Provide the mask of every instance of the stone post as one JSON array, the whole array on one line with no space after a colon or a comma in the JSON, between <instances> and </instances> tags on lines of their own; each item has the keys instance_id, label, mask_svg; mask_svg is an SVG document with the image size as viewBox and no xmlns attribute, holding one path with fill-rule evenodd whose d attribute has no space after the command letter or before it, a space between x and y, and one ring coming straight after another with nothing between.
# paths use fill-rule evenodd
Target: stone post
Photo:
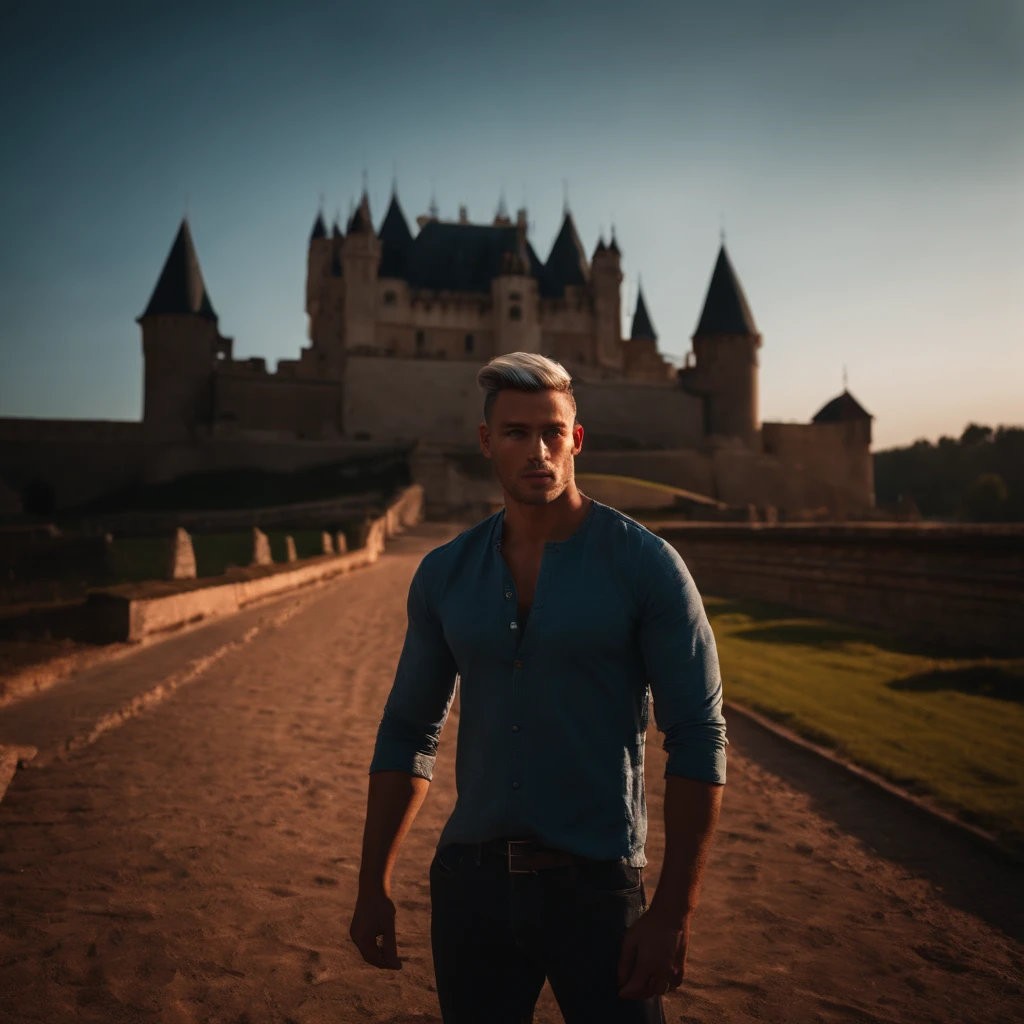
<instances>
[{"instance_id":1,"label":"stone post","mask_svg":"<svg viewBox=\"0 0 1024 1024\"><path fill-rule=\"evenodd\" d=\"M329 532L323 530L321 537L321 550L323 555L333 555L335 551L331 536Z\"/></svg>"},{"instance_id":2,"label":"stone post","mask_svg":"<svg viewBox=\"0 0 1024 1024\"><path fill-rule=\"evenodd\" d=\"M254 526L252 538L252 557L249 565L255 566L268 565L273 563L270 546L269 537L258 528Z\"/></svg>"},{"instance_id":3,"label":"stone post","mask_svg":"<svg viewBox=\"0 0 1024 1024\"><path fill-rule=\"evenodd\" d=\"M335 545L337 554L341 555L346 554L348 550L346 534L342 531L337 531L335 535Z\"/></svg>"},{"instance_id":4,"label":"stone post","mask_svg":"<svg viewBox=\"0 0 1024 1024\"><path fill-rule=\"evenodd\" d=\"M287 535L285 539L286 547L286 561L292 563L297 561L297 553L294 539L291 535Z\"/></svg>"},{"instance_id":5,"label":"stone post","mask_svg":"<svg viewBox=\"0 0 1024 1024\"><path fill-rule=\"evenodd\" d=\"M197 575L195 555L190 535L184 528L178 527L170 543L167 574L166 578L170 580L187 579L194 579Z\"/></svg>"}]
</instances>

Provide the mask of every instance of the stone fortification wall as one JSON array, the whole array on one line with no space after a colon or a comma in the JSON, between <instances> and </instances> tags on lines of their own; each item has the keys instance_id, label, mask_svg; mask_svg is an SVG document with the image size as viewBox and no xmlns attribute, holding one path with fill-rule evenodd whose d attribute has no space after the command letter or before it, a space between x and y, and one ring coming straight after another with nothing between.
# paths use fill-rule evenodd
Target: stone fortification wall
<instances>
[{"instance_id":1,"label":"stone fortification wall","mask_svg":"<svg viewBox=\"0 0 1024 1024\"><path fill-rule=\"evenodd\" d=\"M1024 648L1024 526L979 527L920 524L839 525L650 524L680 552L702 593L752 598L871 626L948 648L983 654L1020 653Z\"/></svg>"},{"instance_id":2,"label":"stone fortification wall","mask_svg":"<svg viewBox=\"0 0 1024 1024\"><path fill-rule=\"evenodd\" d=\"M409 361L351 355L347 361L344 420L348 437L366 436L375 442L392 443L419 439L429 445L449 446L455 449L476 445L478 423L482 420L483 396L475 384L479 363L421 360ZM580 419L588 434L587 448L656 449L695 446L701 442L702 403L672 383L657 384L621 381L578 381L575 387Z\"/></svg>"},{"instance_id":3,"label":"stone fortification wall","mask_svg":"<svg viewBox=\"0 0 1024 1024\"><path fill-rule=\"evenodd\" d=\"M30 483L52 487L56 509L74 506L135 482L158 483L189 475L253 467L284 472L342 460L349 457L384 454L392 450L387 446L334 439L321 441L266 438L221 438L199 437L189 440L159 440L147 435L141 423L92 422L0 419L0 476L9 490L20 495Z\"/></svg>"},{"instance_id":4,"label":"stone fortification wall","mask_svg":"<svg viewBox=\"0 0 1024 1024\"><path fill-rule=\"evenodd\" d=\"M301 439L312 439L338 437L342 434L341 411L341 383L333 381L283 377L276 375L221 371L214 376L214 413L216 430L222 433L238 430L286 433Z\"/></svg>"}]
</instances>

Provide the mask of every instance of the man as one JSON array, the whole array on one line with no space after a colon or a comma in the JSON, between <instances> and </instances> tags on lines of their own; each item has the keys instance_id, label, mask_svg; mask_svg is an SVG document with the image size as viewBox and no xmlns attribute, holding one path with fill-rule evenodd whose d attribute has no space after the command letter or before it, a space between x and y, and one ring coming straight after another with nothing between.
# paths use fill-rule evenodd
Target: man
<instances>
[{"instance_id":1,"label":"man","mask_svg":"<svg viewBox=\"0 0 1024 1024\"><path fill-rule=\"evenodd\" d=\"M372 758L358 897L349 934L366 960L377 967L399 969L390 878L398 849L426 795L442 727L461 679L456 774L458 797L431 864L432 946L438 996L445 1024L528 1024L546 977L568 1024L665 1021L660 996L682 982L690 924L725 782L725 727L716 648L699 596L678 553L635 521L583 495L574 484L574 460L583 442L569 375L561 365L537 354L515 353L492 360L477 376L486 397L478 439L504 490L505 508L424 557L410 585L407 636ZM646 826L643 757L650 694L668 755L665 797L666 848L659 885L648 909L642 879Z\"/></svg>"}]
</instances>

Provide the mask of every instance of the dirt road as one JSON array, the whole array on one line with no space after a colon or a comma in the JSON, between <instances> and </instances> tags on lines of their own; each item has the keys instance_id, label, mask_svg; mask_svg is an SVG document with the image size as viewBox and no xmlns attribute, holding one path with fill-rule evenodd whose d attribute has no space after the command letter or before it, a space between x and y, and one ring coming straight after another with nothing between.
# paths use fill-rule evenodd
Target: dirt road
<instances>
[{"instance_id":1,"label":"dirt road","mask_svg":"<svg viewBox=\"0 0 1024 1024\"><path fill-rule=\"evenodd\" d=\"M439 1022L430 961L427 863L454 799L455 715L446 727L431 793L400 860L395 887L403 971L383 974L362 963L348 941L371 746L403 637L405 591L421 555L449 535L445 527L425 526L394 544L379 564L299 599L245 642L252 618L215 627L239 641L156 705L59 759L18 772L0 806L0 1020L128 1022ZM667 1002L669 1021L809 1021L991 1022L1021 1019L1024 951L1019 878L1013 869L744 723L731 721L730 778L721 828L693 933L687 984ZM650 891L660 862L663 753L653 728L648 745ZM24 707L0 712L0 733L46 747L39 737L59 719ZM89 683L124 694L130 658ZM547 989L535 1017L538 1023L562 1020ZM130 686L156 683L157 663ZM176 651L171 640L159 656L166 670Z\"/></svg>"}]
</instances>

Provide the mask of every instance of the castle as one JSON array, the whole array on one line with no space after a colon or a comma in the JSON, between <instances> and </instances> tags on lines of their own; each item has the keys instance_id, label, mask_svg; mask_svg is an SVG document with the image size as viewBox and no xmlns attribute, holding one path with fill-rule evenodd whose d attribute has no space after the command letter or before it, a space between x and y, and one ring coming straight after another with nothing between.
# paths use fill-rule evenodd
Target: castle
<instances>
[{"instance_id":1,"label":"castle","mask_svg":"<svg viewBox=\"0 0 1024 1024\"><path fill-rule=\"evenodd\" d=\"M416 444L415 468L436 511L494 503L494 483L480 465L474 437L481 404L474 377L479 366L495 355L522 350L551 355L571 371L586 439L579 469L659 480L725 501L790 510L825 507L842 516L864 512L874 506L870 417L847 391L823 407L809 424L761 423L758 406L758 357L762 340L723 242L684 368L678 369L662 357L642 290L638 294L629 338L622 338L622 256L614 234L587 256L568 208L546 260L541 261L528 238L526 210L511 219L502 202L491 224L471 223L463 207L455 221L440 220L435 209L417 219L414 234L394 193L378 230L365 193L343 228L317 214L309 240L306 287L309 345L270 373L263 358L235 359L207 291L187 221L183 221L147 306L139 319L145 364L142 424L80 424L75 431L58 421L0 420L0 434L33 442L43 464L74 441L131 442L121 473L150 478L202 468L250 463L307 464L368 445ZM16 487L26 473L0 458L0 476Z\"/></svg>"}]
</instances>

